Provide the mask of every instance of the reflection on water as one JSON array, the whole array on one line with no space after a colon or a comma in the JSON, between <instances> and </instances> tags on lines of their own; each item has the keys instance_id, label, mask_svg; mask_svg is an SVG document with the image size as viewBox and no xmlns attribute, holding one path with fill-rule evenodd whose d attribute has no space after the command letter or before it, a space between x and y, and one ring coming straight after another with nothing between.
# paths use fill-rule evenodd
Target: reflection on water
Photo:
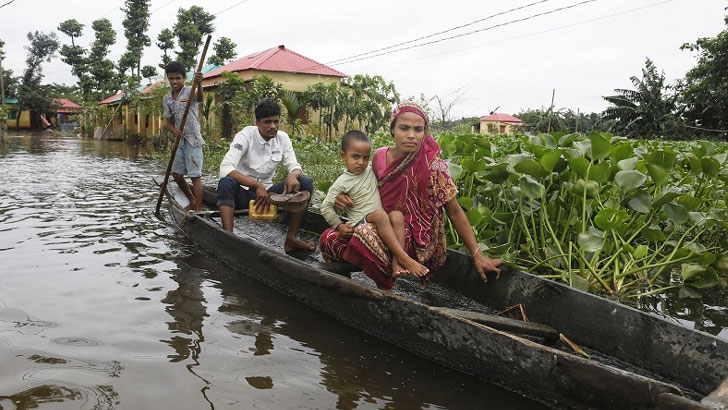
<instances>
[{"instance_id":1,"label":"reflection on water","mask_svg":"<svg viewBox=\"0 0 728 410\"><path fill-rule=\"evenodd\" d=\"M176 230L152 215L157 192L150 178L162 170L145 148L47 133L9 137L0 154L0 278L0 408L106 409L307 408L370 409L386 408L429 409L483 408L486 402L494 408L526 409L539 408L536 404L414 356L347 327L278 294L192 247Z\"/></svg>"}]
</instances>

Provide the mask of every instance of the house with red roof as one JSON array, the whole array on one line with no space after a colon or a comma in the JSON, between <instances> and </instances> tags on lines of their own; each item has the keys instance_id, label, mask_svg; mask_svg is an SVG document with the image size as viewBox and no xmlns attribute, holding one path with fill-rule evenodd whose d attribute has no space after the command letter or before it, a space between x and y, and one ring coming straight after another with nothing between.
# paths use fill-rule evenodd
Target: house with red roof
<instances>
[{"instance_id":1,"label":"house with red roof","mask_svg":"<svg viewBox=\"0 0 728 410\"><path fill-rule=\"evenodd\" d=\"M255 75L265 75L282 84L284 89L296 92L302 92L310 85L317 82L339 82L348 75L343 73L289 49L283 45L251 54L247 56L240 58L204 75L203 86L205 90L214 88L216 83L223 81L222 72L236 73L247 81L252 81Z\"/></svg>"},{"instance_id":2,"label":"house with red roof","mask_svg":"<svg viewBox=\"0 0 728 410\"><path fill-rule=\"evenodd\" d=\"M513 134L522 132L523 121L511 115L499 113L493 113L491 114L480 118L480 121L475 131L479 131L480 134Z\"/></svg>"}]
</instances>

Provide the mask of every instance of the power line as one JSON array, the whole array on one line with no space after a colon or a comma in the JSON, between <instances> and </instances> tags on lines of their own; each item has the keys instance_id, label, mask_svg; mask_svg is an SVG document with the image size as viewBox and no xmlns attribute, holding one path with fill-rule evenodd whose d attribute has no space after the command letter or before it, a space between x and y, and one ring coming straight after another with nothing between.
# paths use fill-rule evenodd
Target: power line
<instances>
[{"instance_id":1,"label":"power line","mask_svg":"<svg viewBox=\"0 0 728 410\"><path fill-rule=\"evenodd\" d=\"M156 12L157 11L165 7L175 1L176 0L171 0L161 6L150 12L150 16Z\"/></svg>"},{"instance_id":2,"label":"power line","mask_svg":"<svg viewBox=\"0 0 728 410\"><path fill-rule=\"evenodd\" d=\"M579 22L540 31L526 34L505 39L457 49L447 51L426 56L383 64L368 66L361 69L361 70L393 65L415 61L458 52L502 43L518 39L525 38L573 27L598 21L658 6L676 1L677 0L665 0L663 1L636 8L630 9L620 12Z\"/></svg>"},{"instance_id":3,"label":"power line","mask_svg":"<svg viewBox=\"0 0 728 410\"><path fill-rule=\"evenodd\" d=\"M346 64L369 59L385 55L420 47L470 35L496 28L502 27L540 17L576 7L597 1L598 0L586 0L567 6L565 6L517 19L476 30L456 35L409 46L372 55L356 58L353 56L335 60L341 62L324 64L320 63L301 69L302 73L303 72L326 66L327 64L336 65Z\"/></svg>"},{"instance_id":4,"label":"power line","mask_svg":"<svg viewBox=\"0 0 728 410\"><path fill-rule=\"evenodd\" d=\"M126 3L122 2L122 3L116 6L108 12L100 17L98 19L103 18L107 16L117 10Z\"/></svg>"},{"instance_id":5,"label":"power line","mask_svg":"<svg viewBox=\"0 0 728 410\"><path fill-rule=\"evenodd\" d=\"M544 12L498 24L484 28L448 37L443 38L398 49L384 52L366 57L357 58L333 64L334 65L338 65L351 63L398 52L416 48L470 35L489 30L529 20L580 6L589 3L594 2L598 0L586 0L567 6L561 7Z\"/></svg>"},{"instance_id":6,"label":"power line","mask_svg":"<svg viewBox=\"0 0 728 410\"><path fill-rule=\"evenodd\" d=\"M5 8L3 7L7 6L15 1L16 0L11 0L7 2L1 5L0 4L0 9Z\"/></svg>"},{"instance_id":7,"label":"power line","mask_svg":"<svg viewBox=\"0 0 728 410\"><path fill-rule=\"evenodd\" d=\"M358 57L393 48L413 43L414 42L429 38L466 27L496 17L527 8L532 6L550 1L551 0L543 0L535 2L529 4L504 11L464 24L414 39L400 43L358 54L350 57L332 61L325 64L332 64L340 61Z\"/></svg>"},{"instance_id":8,"label":"power line","mask_svg":"<svg viewBox=\"0 0 728 410\"><path fill-rule=\"evenodd\" d=\"M215 16L216 16L222 13L238 6L249 1L250 0L243 0L229 7L214 14L212 15Z\"/></svg>"}]
</instances>

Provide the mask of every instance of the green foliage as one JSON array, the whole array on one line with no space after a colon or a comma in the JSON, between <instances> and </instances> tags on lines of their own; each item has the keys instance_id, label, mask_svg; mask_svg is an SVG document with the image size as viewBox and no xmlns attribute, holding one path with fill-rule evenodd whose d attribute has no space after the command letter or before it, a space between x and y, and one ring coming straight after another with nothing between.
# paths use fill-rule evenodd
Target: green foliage
<instances>
[{"instance_id":1,"label":"green foliage","mask_svg":"<svg viewBox=\"0 0 728 410\"><path fill-rule=\"evenodd\" d=\"M75 43L74 39L81 36L85 24L80 23L74 19L70 19L60 23L57 29L71 38L72 44L75 48Z\"/></svg>"},{"instance_id":2,"label":"green foliage","mask_svg":"<svg viewBox=\"0 0 728 410\"><path fill-rule=\"evenodd\" d=\"M214 31L214 27L212 23L216 17L206 12L202 7L194 5L187 9L179 8L177 15L177 21L173 28L173 32L177 36L177 40L180 50L177 54L177 60L183 63L186 67L191 68L197 66L196 56L201 45L203 36L210 34Z\"/></svg>"},{"instance_id":3,"label":"green foliage","mask_svg":"<svg viewBox=\"0 0 728 410\"><path fill-rule=\"evenodd\" d=\"M172 61L171 60L166 51L174 49L174 34L169 28L165 28L158 34L156 46L163 51L162 61L159 65L160 68L165 69L167 64Z\"/></svg>"},{"instance_id":4,"label":"green foliage","mask_svg":"<svg viewBox=\"0 0 728 410\"><path fill-rule=\"evenodd\" d=\"M208 58L207 63L210 64L224 65L228 62L234 59L237 55L235 49L237 46L230 38L222 36L218 39L213 46L215 54Z\"/></svg>"},{"instance_id":5,"label":"green foliage","mask_svg":"<svg viewBox=\"0 0 728 410\"><path fill-rule=\"evenodd\" d=\"M128 66L132 71L132 76L134 76L134 70L136 67L136 76L141 78L141 70L140 63L143 53L144 48L151 45L150 37L146 34L149 24L150 13L149 9L151 0L125 0L125 4L122 10L126 14L122 23L127 41L127 50L125 56L133 63ZM120 75L126 70L120 70Z\"/></svg>"},{"instance_id":6,"label":"green foliage","mask_svg":"<svg viewBox=\"0 0 728 410\"><path fill-rule=\"evenodd\" d=\"M685 107L684 117L697 133L705 135L727 135L728 125L728 87L725 82L728 77L728 28L711 38L699 38L695 43L682 45L682 49L686 49L697 53L697 65L687 72L684 81L680 84L681 94L681 102ZM728 15L723 19L728 27Z\"/></svg>"},{"instance_id":7,"label":"green foliage","mask_svg":"<svg viewBox=\"0 0 728 410\"><path fill-rule=\"evenodd\" d=\"M636 90L615 89L616 95L602 97L611 104L606 110L604 116L605 120L616 120L611 129L617 134L633 138L674 137L681 134L683 130L675 113L677 94L671 92L673 87L665 85L665 78L663 73L658 73L654 63L648 58L642 71L642 78L629 77Z\"/></svg>"},{"instance_id":8,"label":"green foliage","mask_svg":"<svg viewBox=\"0 0 728 410\"><path fill-rule=\"evenodd\" d=\"M463 207L481 246L512 264L531 272L558 279L570 285L620 297L641 296L688 285L699 289L716 285L717 256L728 252L728 242L725 238L728 185L728 145L718 145L702 141L696 143L630 140L605 133L593 132L587 135L558 133L510 137L444 133L439 138L439 144L460 192L458 201ZM455 230L449 229L449 244L456 248L462 246ZM682 264L690 264L681 275L678 269Z\"/></svg>"},{"instance_id":9,"label":"green foliage","mask_svg":"<svg viewBox=\"0 0 728 410\"><path fill-rule=\"evenodd\" d=\"M153 66L147 65L141 68L141 76L144 78L148 79L150 84L151 84L151 79L156 76L157 76L157 69Z\"/></svg>"},{"instance_id":10,"label":"green foliage","mask_svg":"<svg viewBox=\"0 0 728 410\"><path fill-rule=\"evenodd\" d=\"M301 109L305 107L303 102L297 93L290 91L283 91L281 97L281 103L285 109L286 119L290 127L290 133L293 135L299 135L302 131L301 121L296 118Z\"/></svg>"},{"instance_id":11,"label":"green foliage","mask_svg":"<svg viewBox=\"0 0 728 410\"><path fill-rule=\"evenodd\" d=\"M40 128L40 115L48 111L52 108L53 103L47 92L48 87L41 84L43 78L42 65L43 61L49 61L54 57L59 45L57 37L55 33L48 34L36 31L28 33L27 36L31 46L27 47L28 53L26 60L26 66L18 92L18 97L19 103L17 107L17 113L22 112L23 108L27 108L31 110L31 128Z\"/></svg>"},{"instance_id":12,"label":"green foliage","mask_svg":"<svg viewBox=\"0 0 728 410\"><path fill-rule=\"evenodd\" d=\"M523 110L517 114L515 116L523 121L527 130L533 133L538 133L559 132L563 133L582 132L589 132L598 128L605 129L610 128L610 122L603 119L599 113L591 113L575 112L571 109L563 108L556 110L551 107L547 109L543 108L537 109L533 109Z\"/></svg>"},{"instance_id":13,"label":"green foliage","mask_svg":"<svg viewBox=\"0 0 728 410\"><path fill-rule=\"evenodd\" d=\"M95 33L95 39L91 46L88 57L89 77L83 80L81 85L84 90L89 89L89 94L84 97L88 100L100 100L109 96L117 90L118 86L118 80L114 71L114 63L107 58L110 48L116 41L116 33L113 28L111 22L107 19L103 18L92 22L92 28Z\"/></svg>"}]
</instances>

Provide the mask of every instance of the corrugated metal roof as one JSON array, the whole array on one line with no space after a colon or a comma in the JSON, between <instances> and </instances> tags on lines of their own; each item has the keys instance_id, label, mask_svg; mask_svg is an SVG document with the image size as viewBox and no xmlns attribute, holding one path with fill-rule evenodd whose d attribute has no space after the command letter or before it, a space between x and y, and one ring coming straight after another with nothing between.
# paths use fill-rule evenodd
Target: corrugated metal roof
<instances>
[{"instance_id":1,"label":"corrugated metal roof","mask_svg":"<svg viewBox=\"0 0 728 410\"><path fill-rule=\"evenodd\" d=\"M81 106L75 103L74 102L64 98L58 98L53 101L61 108L78 109L82 108Z\"/></svg>"},{"instance_id":2,"label":"corrugated metal roof","mask_svg":"<svg viewBox=\"0 0 728 410\"><path fill-rule=\"evenodd\" d=\"M250 70L301 73L340 77L347 77L347 75L334 69L286 48L282 44L280 46L272 48L240 58L206 74L204 78L212 78L220 76L223 71L234 72Z\"/></svg>"},{"instance_id":3,"label":"corrugated metal roof","mask_svg":"<svg viewBox=\"0 0 728 410\"><path fill-rule=\"evenodd\" d=\"M496 121L505 123L509 124L518 125L523 124L523 121L517 118L507 114L494 113L488 116L485 116L480 119L482 121Z\"/></svg>"},{"instance_id":4,"label":"corrugated metal roof","mask_svg":"<svg viewBox=\"0 0 728 410\"><path fill-rule=\"evenodd\" d=\"M18 99L16 98L12 98L6 97L4 100L5 103L8 104L16 104L18 103Z\"/></svg>"}]
</instances>

